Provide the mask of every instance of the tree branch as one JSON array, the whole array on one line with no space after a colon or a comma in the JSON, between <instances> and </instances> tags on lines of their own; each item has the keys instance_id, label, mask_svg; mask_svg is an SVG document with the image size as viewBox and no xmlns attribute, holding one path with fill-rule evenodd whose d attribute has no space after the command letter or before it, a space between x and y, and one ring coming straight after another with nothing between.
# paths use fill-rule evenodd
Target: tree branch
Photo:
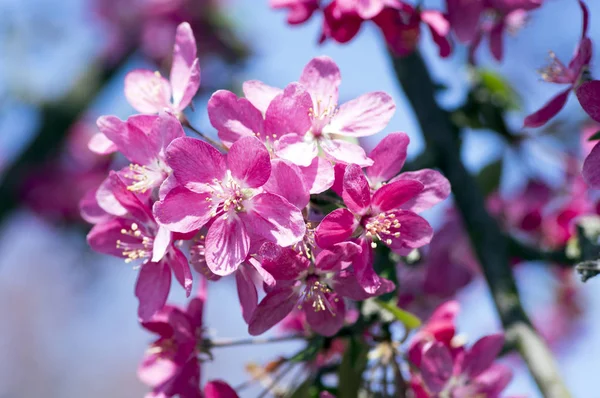
<instances>
[{"instance_id":1,"label":"tree branch","mask_svg":"<svg viewBox=\"0 0 600 398\"><path fill-rule=\"evenodd\" d=\"M392 58L393 66L399 83L411 104L419 122L427 145L427 150L434 154L437 165L450 181L456 203L468 231L508 339L517 348L527 365L540 390L545 397L558 398L570 397L560 377L551 352L533 328L521 304L515 281L509 263L509 242L495 221L486 210L483 195L479 189L475 180L468 172L461 161L458 135L460 130L451 122L450 114L439 107L435 99L434 85L424 62L418 51L404 58Z\"/></svg>"}]
</instances>

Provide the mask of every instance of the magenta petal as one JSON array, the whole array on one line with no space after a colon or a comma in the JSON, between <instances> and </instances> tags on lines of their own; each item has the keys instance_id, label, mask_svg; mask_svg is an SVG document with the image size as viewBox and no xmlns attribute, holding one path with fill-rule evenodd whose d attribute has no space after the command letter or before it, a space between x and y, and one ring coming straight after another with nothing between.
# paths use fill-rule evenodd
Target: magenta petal
<instances>
[{"instance_id":1,"label":"magenta petal","mask_svg":"<svg viewBox=\"0 0 600 398\"><path fill-rule=\"evenodd\" d=\"M214 178L222 182L227 174L227 170L225 158L219 151L209 144L197 139L187 137L183 137L174 140L169 146L167 150L167 161L179 183L183 185L187 188L195 192L205 192L207 189L207 184L214 184Z\"/></svg>"},{"instance_id":2,"label":"magenta petal","mask_svg":"<svg viewBox=\"0 0 600 398\"><path fill-rule=\"evenodd\" d=\"M258 304L258 298L257 291L251 276L250 269L246 266L242 265L235 274L238 296L242 311L242 315L245 322L249 323L252 315Z\"/></svg>"},{"instance_id":3,"label":"magenta petal","mask_svg":"<svg viewBox=\"0 0 600 398\"><path fill-rule=\"evenodd\" d=\"M371 204L371 193L369 184L360 166L351 163L346 169L343 181L343 199L349 210L356 214L362 215L366 213Z\"/></svg>"},{"instance_id":4,"label":"magenta petal","mask_svg":"<svg viewBox=\"0 0 600 398\"><path fill-rule=\"evenodd\" d=\"M431 33L433 39L437 46L440 57L444 58L449 56L452 51L452 46L449 37L450 29L450 25L443 13L433 10L423 10L420 15L422 22L424 22L428 27Z\"/></svg>"},{"instance_id":5,"label":"magenta petal","mask_svg":"<svg viewBox=\"0 0 600 398\"><path fill-rule=\"evenodd\" d=\"M341 197L343 193L343 181L345 172L347 165L340 163L336 163L334 166L334 183L331 187L332 191L334 191L337 195Z\"/></svg>"},{"instance_id":6,"label":"magenta petal","mask_svg":"<svg viewBox=\"0 0 600 398\"><path fill-rule=\"evenodd\" d=\"M107 155L115 152L118 150L117 146L102 133L97 133L93 135L88 144L88 148L93 152L100 155Z\"/></svg>"},{"instance_id":7,"label":"magenta petal","mask_svg":"<svg viewBox=\"0 0 600 398\"><path fill-rule=\"evenodd\" d=\"M341 208L333 211L326 216L320 223L316 229L315 234L315 240L319 247L324 248L328 248L337 243L347 240L352 234L358 225L358 221L354 217L353 213L346 209Z\"/></svg>"},{"instance_id":8,"label":"magenta petal","mask_svg":"<svg viewBox=\"0 0 600 398\"><path fill-rule=\"evenodd\" d=\"M128 119L127 123L113 116L103 116L97 119L97 123L98 129L105 135L107 139L113 142L120 152L130 161L142 165L147 164L158 155L158 149L145 131L150 132L151 124L156 118L155 116L139 115ZM147 124L146 129L142 130L136 125L135 121L144 121L140 124Z\"/></svg>"},{"instance_id":9,"label":"magenta petal","mask_svg":"<svg viewBox=\"0 0 600 398\"><path fill-rule=\"evenodd\" d=\"M369 155L373 162L372 166L366 168L366 173L372 185L376 185L382 182L389 180L398 174L402 168L406 159L407 153L407 149L410 139L405 133L398 132L396 133L391 133L382 139L380 143L373 149Z\"/></svg>"},{"instance_id":10,"label":"magenta petal","mask_svg":"<svg viewBox=\"0 0 600 398\"><path fill-rule=\"evenodd\" d=\"M265 131L267 136L276 138L290 133L294 133L303 136L307 133L313 124L309 115L309 110L312 106L312 100L310 95L299 83L292 83L286 87L282 94L279 95L272 100L265 114Z\"/></svg>"},{"instance_id":11,"label":"magenta petal","mask_svg":"<svg viewBox=\"0 0 600 398\"><path fill-rule=\"evenodd\" d=\"M220 380L214 380L207 383L204 388L203 392L205 398L238 398L238 396L234 389L225 382Z\"/></svg>"},{"instance_id":12,"label":"magenta petal","mask_svg":"<svg viewBox=\"0 0 600 398\"><path fill-rule=\"evenodd\" d=\"M593 119L598 122L600 122L600 81L594 80L582 84L577 88L576 93L578 99L584 111Z\"/></svg>"},{"instance_id":13,"label":"magenta petal","mask_svg":"<svg viewBox=\"0 0 600 398\"><path fill-rule=\"evenodd\" d=\"M257 195L245 203L246 212L239 213L248 229L254 233L268 240L276 243L283 247L289 246L299 242L304 236L306 230L306 226L302 214L298 209L283 198L277 195L268 193L262 193Z\"/></svg>"},{"instance_id":14,"label":"magenta petal","mask_svg":"<svg viewBox=\"0 0 600 398\"><path fill-rule=\"evenodd\" d=\"M176 111L181 112L191 103L198 90L200 86L201 77L201 73L198 59L196 59L192 65L190 69L187 84L181 98L179 102L175 102L174 106Z\"/></svg>"},{"instance_id":15,"label":"magenta petal","mask_svg":"<svg viewBox=\"0 0 600 398\"><path fill-rule=\"evenodd\" d=\"M478 340L467 353L462 365L463 367L462 372L472 378L476 377L490 367L502 349L505 340L503 334L499 333L496 334L485 336Z\"/></svg>"},{"instance_id":16,"label":"magenta petal","mask_svg":"<svg viewBox=\"0 0 600 398\"><path fill-rule=\"evenodd\" d=\"M142 265L138 277L135 288L135 296L139 299L138 315L141 320L148 320L165 305L169 293L171 282L171 270L167 264L163 262L155 263L149 262Z\"/></svg>"},{"instance_id":17,"label":"magenta petal","mask_svg":"<svg viewBox=\"0 0 600 398\"><path fill-rule=\"evenodd\" d=\"M269 178L271 173L271 167L270 156L266 148L257 138L251 137L243 137L234 143L231 147L227 155L227 164L233 178L244 188L256 188L265 184Z\"/></svg>"},{"instance_id":18,"label":"magenta petal","mask_svg":"<svg viewBox=\"0 0 600 398\"><path fill-rule=\"evenodd\" d=\"M489 368L480 374L476 379L471 381L471 383L477 386L477 392L485 396L492 397L499 396L500 394L510 382L512 378L512 371L509 367L499 364L492 364Z\"/></svg>"},{"instance_id":19,"label":"magenta petal","mask_svg":"<svg viewBox=\"0 0 600 398\"><path fill-rule=\"evenodd\" d=\"M308 187L310 194L318 194L323 192L330 188L333 185L335 178L334 168L328 160L316 156L308 167L300 167L305 182Z\"/></svg>"},{"instance_id":20,"label":"magenta petal","mask_svg":"<svg viewBox=\"0 0 600 398\"><path fill-rule=\"evenodd\" d=\"M113 196L120 206L126 209L129 216L134 218L137 222L142 223L151 222L152 218L151 211L147 202L142 203L141 198L137 196L134 192L130 191L117 173L113 171L111 171L108 177L98 190L97 193L97 198L107 189ZM98 203L105 211L110 212L112 207L105 207L103 206L106 202L99 200Z\"/></svg>"},{"instance_id":21,"label":"magenta petal","mask_svg":"<svg viewBox=\"0 0 600 398\"><path fill-rule=\"evenodd\" d=\"M395 111L395 105L393 99L387 94L383 92L372 92L361 96L342 105L331 121L329 132L333 133L358 137L373 135L383 130L387 125Z\"/></svg>"},{"instance_id":22,"label":"magenta petal","mask_svg":"<svg viewBox=\"0 0 600 398\"><path fill-rule=\"evenodd\" d=\"M172 270L174 275L179 284L184 288L186 292L186 296L189 297L192 287L193 280L189 264L187 259L183 253L178 249L173 247L172 249L168 251L163 261L164 261L169 265Z\"/></svg>"},{"instance_id":23,"label":"magenta petal","mask_svg":"<svg viewBox=\"0 0 600 398\"><path fill-rule=\"evenodd\" d=\"M139 112L151 114L158 113L166 108L170 108L171 91L169 82L164 78L157 74L149 70L137 69L127 74L125 78L125 95L129 103Z\"/></svg>"},{"instance_id":24,"label":"magenta petal","mask_svg":"<svg viewBox=\"0 0 600 398\"><path fill-rule=\"evenodd\" d=\"M452 375L453 367L453 361L449 350L440 342L433 342L428 344L424 347L420 369L423 380L429 391L436 394L442 391Z\"/></svg>"},{"instance_id":25,"label":"magenta petal","mask_svg":"<svg viewBox=\"0 0 600 398\"><path fill-rule=\"evenodd\" d=\"M292 281L298 279L303 273L307 271L310 265L307 259L290 248L283 248L276 244L271 242L265 242L261 247L258 254L260 259L261 266L278 281Z\"/></svg>"},{"instance_id":26,"label":"magenta petal","mask_svg":"<svg viewBox=\"0 0 600 398\"><path fill-rule=\"evenodd\" d=\"M248 332L252 335L259 335L265 332L274 326L282 320L295 308L300 295L293 287L287 287L283 288L278 288L268 293L258 305L249 323Z\"/></svg>"},{"instance_id":27,"label":"magenta petal","mask_svg":"<svg viewBox=\"0 0 600 398\"><path fill-rule=\"evenodd\" d=\"M335 275L333 279L333 290L340 295L356 301L361 301L371 297L379 296L394 291L395 287L394 283L384 278L379 278L380 286L372 293L367 293L358 281L355 273L351 268L342 271Z\"/></svg>"},{"instance_id":28,"label":"magenta petal","mask_svg":"<svg viewBox=\"0 0 600 398\"><path fill-rule=\"evenodd\" d=\"M308 189L306 188L303 176L298 166L280 159L276 159L271 164L272 167L270 179L263 185L263 191L276 194L286 199L297 208L302 209L307 205L310 199L310 195Z\"/></svg>"},{"instance_id":29,"label":"magenta petal","mask_svg":"<svg viewBox=\"0 0 600 398\"><path fill-rule=\"evenodd\" d=\"M598 188L600 187L600 144L597 143L593 148L585 160L583 167L582 173L585 180L587 184L593 187Z\"/></svg>"},{"instance_id":30,"label":"magenta petal","mask_svg":"<svg viewBox=\"0 0 600 398\"><path fill-rule=\"evenodd\" d=\"M334 106L338 103L338 88L341 82L341 76L339 68L331 58L326 56L321 56L312 59L303 69L300 79L300 83L305 87L312 97L313 103L313 107L317 110L319 100L321 107L329 105Z\"/></svg>"},{"instance_id":31,"label":"magenta petal","mask_svg":"<svg viewBox=\"0 0 600 398\"><path fill-rule=\"evenodd\" d=\"M382 281L373 268L374 256L372 247L367 239L362 238L355 241L362 249L361 253L355 257L355 260L353 266L357 279L359 283L367 293L374 295L382 285Z\"/></svg>"},{"instance_id":32,"label":"magenta petal","mask_svg":"<svg viewBox=\"0 0 600 398\"><path fill-rule=\"evenodd\" d=\"M392 181L403 180L415 180L420 182L424 185L424 189L413 198L409 200L402 205L402 209L409 210L418 213L425 210L446 199L451 194L451 187L449 182L442 174L435 170L427 169L423 169L415 172L405 172Z\"/></svg>"},{"instance_id":33,"label":"magenta petal","mask_svg":"<svg viewBox=\"0 0 600 398\"><path fill-rule=\"evenodd\" d=\"M249 102L253 105L263 114L265 114L271 101L284 91L281 89L269 86L260 81L254 80L244 82L242 88L244 95Z\"/></svg>"},{"instance_id":34,"label":"magenta petal","mask_svg":"<svg viewBox=\"0 0 600 398\"><path fill-rule=\"evenodd\" d=\"M447 12L449 21L458 39L464 43L470 43L476 36L479 25L480 17L484 10L484 2L479 0L475 1L469 0L447 0Z\"/></svg>"},{"instance_id":35,"label":"magenta petal","mask_svg":"<svg viewBox=\"0 0 600 398\"><path fill-rule=\"evenodd\" d=\"M236 271L238 267L246 258L248 254L250 245L250 238L242 221L235 213L229 213L219 217L213 222L209 229L206 239L205 255L207 264L213 273L222 276L228 275Z\"/></svg>"},{"instance_id":36,"label":"magenta petal","mask_svg":"<svg viewBox=\"0 0 600 398\"><path fill-rule=\"evenodd\" d=\"M505 27L504 23L500 22L492 29L489 35L489 40L490 50L493 56L497 61L501 61L503 57L503 38Z\"/></svg>"},{"instance_id":37,"label":"magenta petal","mask_svg":"<svg viewBox=\"0 0 600 398\"><path fill-rule=\"evenodd\" d=\"M212 197L210 193L196 193L188 190L182 187L178 187L173 189L165 196L164 200L155 203L153 209L154 216L159 223L171 231L185 233L200 229L203 226L212 218L213 206L213 202L208 200Z\"/></svg>"},{"instance_id":38,"label":"magenta petal","mask_svg":"<svg viewBox=\"0 0 600 398\"><path fill-rule=\"evenodd\" d=\"M245 98L238 98L234 93L224 90L219 90L212 95L208 102L208 113L211 124L217 129L219 137L225 145L229 146L242 137L258 135L263 134L263 117L260 111L256 108Z\"/></svg>"},{"instance_id":39,"label":"magenta petal","mask_svg":"<svg viewBox=\"0 0 600 398\"><path fill-rule=\"evenodd\" d=\"M528 115L524 121L524 127L529 127L531 128L543 126L563 108L567 100L569 94L571 90L571 86L553 98L540 109L532 114ZM577 97L580 99L581 103L581 98ZM584 105L584 110L586 110ZM579 96L579 90L578 93Z\"/></svg>"},{"instance_id":40,"label":"magenta petal","mask_svg":"<svg viewBox=\"0 0 600 398\"><path fill-rule=\"evenodd\" d=\"M107 221L113 217L99 206L97 201L96 196L97 189L92 189L87 191L79 203L79 208L81 217L87 222L91 224L95 224Z\"/></svg>"},{"instance_id":41,"label":"magenta petal","mask_svg":"<svg viewBox=\"0 0 600 398\"><path fill-rule=\"evenodd\" d=\"M184 137L185 133L179 120L174 116L166 112L161 112L152 125L151 134L155 136L154 140L158 140L156 146L159 151L166 149L171 142L177 138Z\"/></svg>"},{"instance_id":42,"label":"magenta petal","mask_svg":"<svg viewBox=\"0 0 600 398\"><path fill-rule=\"evenodd\" d=\"M315 268L321 272L336 272L349 267L352 263L355 256L361 252L361 247L355 243L351 242L342 242L332 246L330 250L324 250L319 253L315 261Z\"/></svg>"},{"instance_id":43,"label":"magenta petal","mask_svg":"<svg viewBox=\"0 0 600 398\"><path fill-rule=\"evenodd\" d=\"M124 250L117 247L117 241L122 239L124 235L120 232L125 228L127 229L131 226L123 219L118 218L109 221L97 224L91 229L87 236L88 245L95 251L101 253L111 255L118 257L123 257L122 251Z\"/></svg>"},{"instance_id":44,"label":"magenta petal","mask_svg":"<svg viewBox=\"0 0 600 398\"><path fill-rule=\"evenodd\" d=\"M182 103L182 99L186 90L189 85L192 66L196 62L196 55L197 49L195 39L189 23L185 22L177 26L170 76L170 82L173 94L173 101L176 105Z\"/></svg>"},{"instance_id":45,"label":"magenta petal","mask_svg":"<svg viewBox=\"0 0 600 398\"><path fill-rule=\"evenodd\" d=\"M318 154L318 148L316 142L308 142L304 140L304 136L293 134L286 134L275 143L275 152L278 157L289 161L299 166L308 167L313 163Z\"/></svg>"},{"instance_id":46,"label":"magenta petal","mask_svg":"<svg viewBox=\"0 0 600 398\"><path fill-rule=\"evenodd\" d=\"M346 164L356 164L362 167L367 167L372 165L373 161L367 157L363 148L356 144L343 140L322 139L320 142L321 147L329 159Z\"/></svg>"},{"instance_id":47,"label":"magenta petal","mask_svg":"<svg viewBox=\"0 0 600 398\"><path fill-rule=\"evenodd\" d=\"M276 281L273 275L269 272L253 257L248 257L247 261L254 269L254 270L258 276L263 282L267 287L271 288L276 285ZM251 249L252 252L252 246ZM269 243L271 242L266 242Z\"/></svg>"},{"instance_id":48,"label":"magenta petal","mask_svg":"<svg viewBox=\"0 0 600 398\"><path fill-rule=\"evenodd\" d=\"M304 311L306 315L306 319L312 330L321 335L328 337L335 335L344 325L345 305L343 298L334 293L324 293L322 300L328 302L324 303L326 308L313 307L310 302L304 302L305 307Z\"/></svg>"},{"instance_id":49,"label":"magenta petal","mask_svg":"<svg viewBox=\"0 0 600 398\"><path fill-rule=\"evenodd\" d=\"M373 194L372 203L373 210L376 212L385 212L390 210L399 209L404 203L413 198L418 194L423 191L424 186L421 182L414 180L400 180L384 185Z\"/></svg>"},{"instance_id":50,"label":"magenta petal","mask_svg":"<svg viewBox=\"0 0 600 398\"><path fill-rule=\"evenodd\" d=\"M393 237L390 247L402 254L404 254L404 249L409 249L407 250L418 248L428 244L433 236L433 230L430 224L422 217L410 211L399 211L394 211L395 217L399 222L401 226L397 229L392 230L400 232L400 237L398 238Z\"/></svg>"}]
</instances>

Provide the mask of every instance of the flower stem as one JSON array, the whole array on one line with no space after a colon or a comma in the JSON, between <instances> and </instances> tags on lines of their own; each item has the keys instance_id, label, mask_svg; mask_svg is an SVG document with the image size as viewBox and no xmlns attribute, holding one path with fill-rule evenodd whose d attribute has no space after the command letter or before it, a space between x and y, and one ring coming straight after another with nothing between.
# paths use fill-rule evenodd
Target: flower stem
<instances>
[{"instance_id":1,"label":"flower stem","mask_svg":"<svg viewBox=\"0 0 600 398\"><path fill-rule=\"evenodd\" d=\"M305 339L307 336L299 335L291 335L287 336L281 336L262 338L254 338L232 339L209 340L206 345L210 348L226 347L244 345L250 345L265 344L282 342L301 339Z\"/></svg>"},{"instance_id":2,"label":"flower stem","mask_svg":"<svg viewBox=\"0 0 600 398\"><path fill-rule=\"evenodd\" d=\"M186 127L196 134L200 136L203 140L218 148L219 149L224 152L226 152L229 150L223 144L210 138L200 131L191 125L187 118L182 119L182 124L185 128Z\"/></svg>"},{"instance_id":3,"label":"flower stem","mask_svg":"<svg viewBox=\"0 0 600 398\"><path fill-rule=\"evenodd\" d=\"M403 58L391 57L397 79L416 115L422 130L428 150L432 151L438 166L451 183L456 205L460 212L476 253L509 342L513 342L524 360L544 397L563 398L570 396L559 375L557 367L551 352L541 338L536 332L522 306L513 274L509 264L509 241L500 229L495 219L490 216L485 207L485 199L474 178L469 174L461 160L459 130L452 122L448 112L439 107L435 99L434 84L424 61L418 51Z\"/></svg>"}]
</instances>

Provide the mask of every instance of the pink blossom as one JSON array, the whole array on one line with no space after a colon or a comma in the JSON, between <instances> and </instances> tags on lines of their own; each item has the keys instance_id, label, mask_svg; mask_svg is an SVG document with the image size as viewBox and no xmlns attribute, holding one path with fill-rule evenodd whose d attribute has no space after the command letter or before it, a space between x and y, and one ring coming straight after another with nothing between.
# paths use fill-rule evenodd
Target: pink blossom
<instances>
[{"instance_id":1,"label":"pink blossom","mask_svg":"<svg viewBox=\"0 0 600 398\"><path fill-rule=\"evenodd\" d=\"M160 187L163 182L171 173L171 169L166 162L166 148L174 139L185 136L182 126L176 118L164 112L157 116L143 115L134 115L124 122L113 116L103 116L98 119L97 124L101 134L105 136L132 164L121 172L125 177L133 182L128 188L133 191L142 192Z\"/></svg>"},{"instance_id":2,"label":"pink blossom","mask_svg":"<svg viewBox=\"0 0 600 398\"><path fill-rule=\"evenodd\" d=\"M157 72L146 70L138 69L128 73L125 79L125 95L132 106L139 112L151 114L168 110L178 115L190 104L200 85L200 69L199 62L196 56L196 44L191 27L188 23L181 23L177 29L171 71L169 80L165 79Z\"/></svg>"},{"instance_id":3,"label":"pink blossom","mask_svg":"<svg viewBox=\"0 0 600 398\"><path fill-rule=\"evenodd\" d=\"M95 251L124 258L127 263L138 261L142 262L135 289L135 294L139 301L138 315L143 320L148 319L164 306L170 289L172 271L189 296L191 291L192 277L186 257L177 247L170 232L157 224L152 214L148 197L139 196L132 192L115 172L111 172L104 184L99 188L96 195L99 206L112 217L95 225L87 236L88 243Z\"/></svg>"},{"instance_id":4,"label":"pink blossom","mask_svg":"<svg viewBox=\"0 0 600 398\"><path fill-rule=\"evenodd\" d=\"M290 187L285 184L272 184L271 192L265 188L273 174L276 178L280 175L273 166L268 151L260 141L253 137L244 137L234 143L226 156L207 143L196 139L184 137L174 140L167 150L167 163L172 169L178 185L169 191L164 198L155 204L154 212L159 222L172 231L185 233L196 230L210 223L205 242L205 256L207 265L213 273L223 276L233 273L246 258L249 253L252 240L265 239L283 246L289 246L300 241L304 235L305 225L301 212L280 193L297 202L309 199L291 198L302 186ZM298 175L296 180L302 180Z\"/></svg>"},{"instance_id":5,"label":"pink blossom","mask_svg":"<svg viewBox=\"0 0 600 398\"><path fill-rule=\"evenodd\" d=\"M539 127L545 124L563 108L571 91L576 89L577 96L584 109L588 114L590 93L592 86L584 86L589 83L581 84L583 76L589 67L592 55L592 41L587 37L588 15L587 7L584 2L580 0L579 4L582 10L583 18L583 26L581 39L574 55L570 62L566 66L551 52L552 61L550 65L542 71L542 78L549 82L557 84L566 84L569 86L554 97L540 109L524 119L524 127Z\"/></svg>"},{"instance_id":6,"label":"pink blossom","mask_svg":"<svg viewBox=\"0 0 600 398\"><path fill-rule=\"evenodd\" d=\"M313 265L308 257L289 248L282 248L270 243L264 243L259 253L260 262L265 270L274 276L277 281L276 287L268 291L266 296L258 305L249 323L249 333L253 335L262 334L281 321L294 309L298 308L304 311L308 325L316 332L322 335L332 336L343 327L346 307L342 297L346 297L356 300L363 300L369 297L386 293L394 289L392 282L384 280L380 289L371 295L365 293L358 283L350 266L360 250L359 246L351 242L341 242L318 252Z\"/></svg>"},{"instance_id":7,"label":"pink blossom","mask_svg":"<svg viewBox=\"0 0 600 398\"><path fill-rule=\"evenodd\" d=\"M306 22L319 7L319 0L270 0L270 6L275 9L287 8L289 11L287 20L289 24L300 24Z\"/></svg>"}]
</instances>

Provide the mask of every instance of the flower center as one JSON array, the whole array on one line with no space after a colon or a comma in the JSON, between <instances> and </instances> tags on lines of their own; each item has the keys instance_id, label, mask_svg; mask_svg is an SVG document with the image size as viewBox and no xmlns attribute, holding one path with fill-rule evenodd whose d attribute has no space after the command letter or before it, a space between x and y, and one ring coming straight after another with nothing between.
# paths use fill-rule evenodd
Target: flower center
<instances>
[{"instance_id":1,"label":"flower center","mask_svg":"<svg viewBox=\"0 0 600 398\"><path fill-rule=\"evenodd\" d=\"M554 52L550 51L549 53L550 59L550 63L546 67L541 69L539 72L543 80L549 82L562 84L571 83L575 80L576 77L573 74L558 58Z\"/></svg>"},{"instance_id":2,"label":"flower center","mask_svg":"<svg viewBox=\"0 0 600 398\"><path fill-rule=\"evenodd\" d=\"M127 187L130 191L143 193L150 189L157 187L166 179L171 172L170 166L158 159L156 159L148 165L129 164L129 169L125 177L135 181L135 182Z\"/></svg>"},{"instance_id":3,"label":"flower center","mask_svg":"<svg viewBox=\"0 0 600 398\"><path fill-rule=\"evenodd\" d=\"M122 250L122 254L125 258L125 262L128 263L139 259L151 257L154 240L152 237L147 236L139 227L136 223L133 222L130 229L121 228L121 234L124 235L123 240L117 240L116 245L117 248Z\"/></svg>"},{"instance_id":4,"label":"flower center","mask_svg":"<svg viewBox=\"0 0 600 398\"><path fill-rule=\"evenodd\" d=\"M231 176L229 170L227 180L221 181L215 178L212 185L208 184L213 193L212 197L206 198L206 201L213 202L215 206L212 215L213 217L220 213L239 212L245 211L244 202L246 200L253 196L254 190L252 189L240 187Z\"/></svg>"},{"instance_id":5,"label":"flower center","mask_svg":"<svg viewBox=\"0 0 600 398\"><path fill-rule=\"evenodd\" d=\"M332 97L329 97L326 106L320 99L316 101L316 108L311 107L309 110L309 115L312 120L312 127L311 132L314 137L317 138L323 134L323 130L330 122L337 112L336 104L332 102Z\"/></svg>"},{"instance_id":6,"label":"flower center","mask_svg":"<svg viewBox=\"0 0 600 398\"><path fill-rule=\"evenodd\" d=\"M336 316L336 313L330 301L329 295L333 292L328 285L320 281L318 275L309 275L306 280L306 285L301 296L301 303L298 307L298 309L302 309L302 303L310 303L314 311L318 312L327 310L332 316ZM336 302L340 299L334 297L334 302Z\"/></svg>"},{"instance_id":7,"label":"flower center","mask_svg":"<svg viewBox=\"0 0 600 398\"><path fill-rule=\"evenodd\" d=\"M372 239L378 239L388 245L392 243L391 237L400 238L400 233L398 230L401 225L394 213L381 213L376 216L368 218L365 226L366 236ZM375 249L377 245L373 241L370 245Z\"/></svg>"}]
</instances>

